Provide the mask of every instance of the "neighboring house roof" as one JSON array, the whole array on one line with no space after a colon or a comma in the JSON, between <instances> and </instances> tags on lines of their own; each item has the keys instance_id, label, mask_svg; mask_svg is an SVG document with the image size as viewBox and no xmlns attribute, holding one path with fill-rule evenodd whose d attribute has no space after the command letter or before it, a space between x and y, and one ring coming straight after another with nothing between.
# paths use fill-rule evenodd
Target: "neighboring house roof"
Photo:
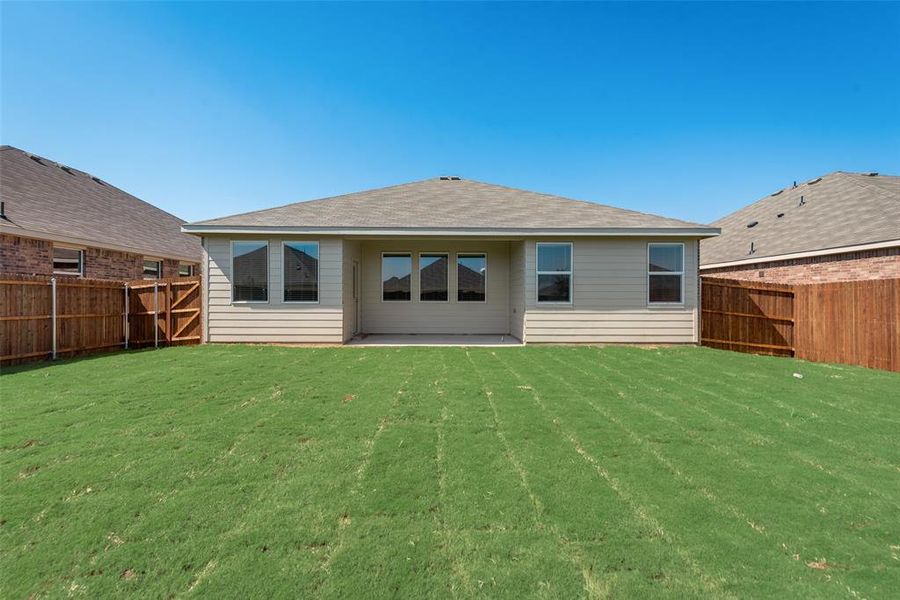
<instances>
[{"instance_id":1,"label":"neighboring house roof","mask_svg":"<svg viewBox=\"0 0 900 600\"><path fill-rule=\"evenodd\" d=\"M706 268L735 264L749 264L780 259L836 253L850 248L900 245L900 177L840 172L835 172L799 185L781 190L713 223L722 230L721 236L701 241L701 266Z\"/></svg>"},{"instance_id":2,"label":"neighboring house roof","mask_svg":"<svg viewBox=\"0 0 900 600\"><path fill-rule=\"evenodd\" d=\"M538 231L580 232L607 235L628 235L636 232L706 236L715 235L717 230L709 226L582 201L457 178L441 177L389 187L304 202L263 210L192 223L184 227L184 231L195 233L214 232L312 232L393 234L458 232L508 234Z\"/></svg>"},{"instance_id":3,"label":"neighboring house roof","mask_svg":"<svg viewBox=\"0 0 900 600\"><path fill-rule=\"evenodd\" d=\"M0 149L0 195L5 205L6 220L0 221L0 232L10 234L105 248L158 257L200 261L202 252L198 238L180 232L184 221L89 174L9 146Z\"/></svg>"}]
</instances>

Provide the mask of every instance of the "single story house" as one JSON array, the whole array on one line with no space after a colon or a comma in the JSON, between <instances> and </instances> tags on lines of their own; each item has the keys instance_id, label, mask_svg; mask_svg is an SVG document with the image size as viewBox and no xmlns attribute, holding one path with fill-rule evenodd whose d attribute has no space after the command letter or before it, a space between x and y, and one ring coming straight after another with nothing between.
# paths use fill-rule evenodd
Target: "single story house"
<instances>
[{"instance_id":1,"label":"single story house","mask_svg":"<svg viewBox=\"0 0 900 600\"><path fill-rule=\"evenodd\" d=\"M448 176L188 224L182 230L201 237L204 254L205 337L212 342L342 343L362 334L498 334L529 342L568 342L695 343L698 339L698 260L700 239L718 234L718 228L622 209Z\"/></svg>"},{"instance_id":2,"label":"single story house","mask_svg":"<svg viewBox=\"0 0 900 600\"><path fill-rule=\"evenodd\" d=\"M1 146L0 158L0 272L30 275L48 275L123 280L185 276L197 273L202 254L199 239L181 232L182 220L117 188L96 176L10 146Z\"/></svg>"},{"instance_id":3,"label":"single story house","mask_svg":"<svg viewBox=\"0 0 900 600\"><path fill-rule=\"evenodd\" d=\"M782 283L808 283L900 277L900 177L866 173L835 172L776 192L713 223L722 233L701 243L701 275Z\"/></svg>"}]
</instances>

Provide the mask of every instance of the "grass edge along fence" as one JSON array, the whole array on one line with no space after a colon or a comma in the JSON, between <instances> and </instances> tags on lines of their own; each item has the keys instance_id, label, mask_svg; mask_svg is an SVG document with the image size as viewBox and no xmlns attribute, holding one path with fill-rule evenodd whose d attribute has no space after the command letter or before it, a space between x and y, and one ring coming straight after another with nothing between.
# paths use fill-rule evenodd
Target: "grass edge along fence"
<instances>
[{"instance_id":1,"label":"grass edge along fence","mask_svg":"<svg viewBox=\"0 0 900 600\"><path fill-rule=\"evenodd\" d=\"M801 284L781 284L703 276L701 295L701 345L742 352L789 356L817 362L843 363L900 372L900 278Z\"/></svg>"},{"instance_id":2,"label":"grass edge along fence","mask_svg":"<svg viewBox=\"0 0 900 600\"><path fill-rule=\"evenodd\" d=\"M200 343L202 322L200 277L121 281L77 278L0 274L0 363L5 365L82 354L140 347Z\"/></svg>"}]
</instances>

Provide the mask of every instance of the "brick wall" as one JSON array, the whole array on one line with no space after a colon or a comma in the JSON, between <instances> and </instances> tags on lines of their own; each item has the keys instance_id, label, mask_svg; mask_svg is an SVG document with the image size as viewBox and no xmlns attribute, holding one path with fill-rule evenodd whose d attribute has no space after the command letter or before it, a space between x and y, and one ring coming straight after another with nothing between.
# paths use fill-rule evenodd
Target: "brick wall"
<instances>
[{"instance_id":1,"label":"brick wall","mask_svg":"<svg viewBox=\"0 0 900 600\"><path fill-rule=\"evenodd\" d=\"M897 247L781 261L764 262L736 267L726 267L715 269L701 269L701 274L737 279L782 283L808 283L889 278L900 278L900 246Z\"/></svg>"},{"instance_id":2,"label":"brick wall","mask_svg":"<svg viewBox=\"0 0 900 600\"><path fill-rule=\"evenodd\" d=\"M4 234L0 234L0 272L33 275L52 275L52 243L47 241L19 237Z\"/></svg>"},{"instance_id":3,"label":"brick wall","mask_svg":"<svg viewBox=\"0 0 900 600\"><path fill-rule=\"evenodd\" d=\"M3 234L0 237L0 272L31 275L52 275L52 242ZM138 279L143 276L143 255L93 247L87 247L84 251L84 276L88 278L125 280ZM164 259L162 277L176 277L178 273L179 261L171 259ZM199 274L199 265L194 263L195 273Z\"/></svg>"},{"instance_id":4,"label":"brick wall","mask_svg":"<svg viewBox=\"0 0 900 600\"><path fill-rule=\"evenodd\" d=\"M142 255L97 248L85 248L84 276L89 278L127 280L141 278L143 269L143 259Z\"/></svg>"}]
</instances>

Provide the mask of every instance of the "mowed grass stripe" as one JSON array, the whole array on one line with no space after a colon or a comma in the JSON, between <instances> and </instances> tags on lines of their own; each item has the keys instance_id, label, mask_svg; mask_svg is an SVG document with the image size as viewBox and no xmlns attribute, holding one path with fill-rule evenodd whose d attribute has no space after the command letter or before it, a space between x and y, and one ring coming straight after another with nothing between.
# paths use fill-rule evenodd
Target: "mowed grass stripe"
<instances>
[{"instance_id":1,"label":"mowed grass stripe","mask_svg":"<svg viewBox=\"0 0 900 600\"><path fill-rule=\"evenodd\" d=\"M894 408L893 400L897 396L895 386L890 383L894 374L855 367L837 368L831 365L792 361L780 364L777 358L750 355L748 367L743 374L722 370L692 370L688 367L691 358L682 352L675 352L666 362L671 364L673 375L666 373L659 374L687 384L676 376L680 373L691 373L691 381L703 381L707 386L699 389L702 393L713 395L717 393L713 388L727 388L741 398L751 399L762 407L770 410L770 417L793 420L797 426L839 426L839 430L849 434L864 433L890 436L900 425L900 419L890 416ZM821 397L836 398L852 404L861 390L867 399L862 408L871 414L865 417L863 412L841 410L838 404L826 401ZM871 373L868 378L858 382L855 376L860 371ZM729 352L703 348L697 351L704 353ZM795 378L794 373L801 375L802 379Z\"/></svg>"},{"instance_id":2,"label":"mowed grass stripe","mask_svg":"<svg viewBox=\"0 0 900 600\"><path fill-rule=\"evenodd\" d=\"M2 370L4 407L0 439L0 597L411 597L421 598L732 597L890 597L900 586L900 536L896 516L900 497L897 374L691 348L532 346L521 348L303 348L217 345L125 353Z\"/></svg>"},{"instance_id":3,"label":"mowed grass stripe","mask_svg":"<svg viewBox=\"0 0 900 600\"><path fill-rule=\"evenodd\" d=\"M822 364L798 360L783 362L776 357L749 355L749 363L742 360L741 354L707 348L672 349L668 359L678 364L691 364L696 355L692 351L696 350L700 355L715 361L717 374L721 380L731 383L746 382L752 386L741 385L742 390L757 385L773 393L771 397L798 402L812 412L818 409L832 410L844 417L857 417L861 420L852 423L866 422L900 424L900 418L893 409L890 399L895 396L894 373L845 365ZM797 388L795 380L789 377L795 372L799 372L816 383L827 383L828 394L821 393L823 388L815 385ZM857 394L861 386L871 393ZM786 390L790 395L783 395Z\"/></svg>"},{"instance_id":4,"label":"mowed grass stripe","mask_svg":"<svg viewBox=\"0 0 900 600\"><path fill-rule=\"evenodd\" d=\"M681 579L676 570L662 571L648 575L663 580L668 579L677 586L684 586L699 594L712 594L718 597L734 597L723 588L723 580L709 573L708 567L700 563L690 550L681 545L650 510L648 503L642 503L641 495L634 492L618 478L611 474L608 467L586 448L584 443L562 419L557 406L551 407L544 400L537 386L531 382L537 375L533 369L529 371L531 377L526 378L520 369L513 367L492 351L491 356L506 368L520 384L520 388L533 400L543 418L550 421L557 433L568 441L572 449L593 468L602 480L629 509L637 519L650 528L658 539L667 545L691 573L692 577ZM600 439L595 430L589 434L589 439Z\"/></svg>"},{"instance_id":5,"label":"mowed grass stripe","mask_svg":"<svg viewBox=\"0 0 900 600\"><path fill-rule=\"evenodd\" d=\"M184 492L191 496L191 490L203 479L213 476L216 471L231 473L240 459L229 465L218 460L229 453L221 444L208 448L185 443L183 436L175 436L171 446L162 442L173 429L169 422L170 407L176 406L180 399L162 395L154 404L145 399L156 395L160 391L146 386L128 390L130 402L118 402L110 408L124 411L120 418L127 423L132 404L146 404L163 415L166 422L145 428L135 428L130 436L141 452L157 453L157 463L142 473L111 479L107 461L120 459L119 449L97 449L73 465L79 467L76 481L47 477L33 480L56 487L45 492L56 498L51 509L41 519L47 522L52 536L41 540L41 547L50 547L73 538L84 541L85 551L64 558L54 553L42 558L39 553L28 553L22 560L36 560L48 576L44 583L49 588L78 586L93 573L106 572L107 563L118 561L117 555L136 550L137 540L166 531L178 509L178 503L172 501ZM44 450L53 452L54 448L77 449L85 436L83 428L51 427L52 433L30 449L36 454ZM17 487L4 492L4 504L8 506L20 501L28 505L35 492L29 489L31 480L25 480ZM125 355L114 357L126 373L136 369L142 378L147 364L135 363L142 355ZM204 465L200 473L186 474L184 470L171 468L170 460L179 460L184 453L194 465ZM193 511L195 519L214 500L214 496L189 501L185 513ZM129 511L122 497L133 499L147 498L151 501L140 511ZM152 566L139 562L126 567L136 573L153 573ZM253 409L242 432L266 418ZM67 388L57 395L62 415L71 391ZM272 387L256 378L259 394L271 395ZM255 469L247 469L242 478L246 486L254 480ZM179 577L190 578L190 569L182 568L192 560L179 565ZM84 413L81 406L74 406L86 423L92 423L91 415ZM103 579L117 584L112 589L129 588L130 582ZM101 434L93 443L102 445L112 438ZM93 371L89 371L84 385L93 385ZM52 576L53 572L71 573L64 579ZM178 550L182 540L170 541L174 550ZM61 565L51 563L57 557L66 561ZM167 568L158 559L153 566ZM321 376L313 385L320 385L325 379ZM108 384L102 383L98 385L103 393ZM122 549L123 541L135 542ZM71 368L80 362L64 365ZM177 551L170 556L178 557Z\"/></svg>"},{"instance_id":6,"label":"mowed grass stripe","mask_svg":"<svg viewBox=\"0 0 900 600\"><path fill-rule=\"evenodd\" d=\"M281 413L266 439L264 451L275 456L283 448L286 459L259 489L247 508L228 530L218 535L219 548L228 548L229 559L220 562L215 572L205 580L200 590L215 595L232 593L245 583L243 576L245 565L259 562L305 572L312 592L314 578L335 544L340 519L331 494L336 489L344 489L352 483L361 448L372 429L378 426L379 416L386 409L391 395L372 392L371 383L377 380L381 370L397 359L393 353L371 362L371 353L344 356L339 350L327 350L335 354L333 363L342 373L340 388L325 396L312 395L313 402L291 402L287 413ZM269 588L277 579L253 584L248 593L279 593L277 588ZM257 533L273 521L282 526L271 534L261 536ZM322 470L333 474L326 482L320 476ZM353 441L335 444L333 438Z\"/></svg>"},{"instance_id":7,"label":"mowed grass stripe","mask_svg":"<svg viewBox=\"0 0 900 600\"><path fill-rule=\"evenodd\" d=\"M605 597L609 595L608 581L602 581L594 572L594 567L585 558L577 546L571 544L562 534L556 525L546 519L544 505L542 501L534 492L529 482L529 475L516 456L505 433L496 404L493 399L492 387L472 360L470 353L467 349L466 354L473 371L478 374L482 387L482 392L491 409L494 432L501 443L505 454L532 506L535 526L538 530L546 530L558 545L561 551L580 572L584 580L583 589L587 596L593 598Z\"/></svg>"},{"instance_id":8,"label":"mowed grass stripe","mask_svg":"<svg viewBox=\"0 0 900 600\"><path fill-rule=\"evenodd\" d=\"M440 508L451 537L450 552L466 574L475 593L488 596L517 597L526 596L577 597L583 588L581 580L592 575L582 572L570 554L576 550L562 547L559 539L541 519L504 446L491 408L484 395L484 379L472 365L466 349L456 349L444 354L453 374L447 381L445 399L449 416L446 428L446 496Z\"/></svg>"},{"instance_id":9,"label":"mowed grass stripe","mask_svg":"<svg viewBox=\"0 0 900 600\"><path fill-rule=\"evenodd\" d=\"M602 522L593 524L593 535L605 542L592 548L601 551L611 549L610 556L596 555L592 557L606 563L601 570L615 578L613 593L629 596L665 593L677 595L714 595L718 597L732 597L722 586L722 582L709 574L690 552L675 540L650 510L636 498L634 493L618 479L612 476L600 460L585 449L581 442L546 405L528 379L500 359L502 352L489 351L488 355L494 365L502 366L511 376L516 398L515 407L521 410L522 399L537 409L526 413L531 419L531 428L539 424L549 438L562 439L569 443L560 447L570 461L574 459L576 472L571 469L565 473L565 490L554 490L560 498L569 494L580 499L579 506L605 494L615 501L617 515L605 514ZM641 561L616 559L619 548L627 548L631 554L644 555ZM575 473L588 476L584 484L574 477ZM624 520L634 523L623 532L620 528ZM561 460L548 468L559 468L564 464Z\"/></svg>"},{"instance_id":10,"label":"mowed grass stripe","mask_svg":"<svg viewBox=\"0 0 900 600\"><path fill-rule=\"evenodd\" d=\"M686 382L658 371L661 365L647 361L648 351L642 356L638 355L633 359L638 365L646 367L649 376L634 383L660 395L683 402L694 410L703 412L725 425L728 429L745 437L750 445L761 448L779 446L785 449L793 459L805 465L851 483L879 496L887 502L896 502L896 496L884 494L880 489L872 489L853 475L861 470L871 470L871 476L885 476L887 471L898 470L892 463L861 451L854 451L846 445L822 434L811 432L788 420L770 416L752 404L760 400L750 394L745 403L735 400L749 395L743 387L725 397L700 385L708 376L699 373ZM870 445L889 453L897 450L896 437L891 437L885 445L871 444L873 432L848 432L842 423L828 423L818 422L820 428L828 427L832 435L848 437L854 433L860 438L870 440ZM809 443L799 437L814 437L841 451L829 451L826 456L833 456L837 459L833 466L806 452ZM848 451L861 457L863 461L854 461L852 468L842 469L843 458ZM615 359L595 362L593 366L615 371L613 365L617 364ZM707 403L701 405L691 391L702 393L705 399L712 398L719 410ZM772 431L772 427L789 430L793 435L780 435ZM622 366L616 372L620 377L627 378L623 370L629 366ZM749 420L753 424L751 429L737 422L745 423ZM814 415L805 422L818 421L818 417ZM662 379L653 386L647 382Z\"/></svg>"},{"instance_id":11,"label":"mowed grass stripe","mask_svg":"<svg viewBox=\"0 0 900 600\"><path fill-rule=\"evenodd\" d=\"M388 396L391 402L377 411L380 415L377 421L370 426L371 432L361 445L358 455L357 464L350 470L353 478L332 516L336 532L333 543L327 549L313 591L318 594L328 595L329 586L333 586L340 576L331 572L335 561L353 542L352 531L353 526L359 527L359 523L363 516L360 504L377 444L389 429L395 426L394 419L404 394L408 392L415 373L416 363L408 360L400 350L395 350L396 388Z\"/></svg>"},{"instance_id":12,"label":"mowed grass stripe","mask_svg":"<svg viewBox=\"0 0 900 600\"><path fill-rule=\"evenodd\" d=\"M742 448L744 456L752 452L760 455L759 461L769 463L775 454L779 459L786 455L778 449L784 450L797 466L792 473L805 473L810 467L831 477L852 484L852 488L874 495L891 506L897 506L897 497L886 494L879 488L872 487L854 475L862 471L871 471L871 477L885 476L885 471L892 468L888 465L875 463L872 457L867 456L861 461L854 461L850 467L843 467L846 453L843 449L814 457L807 454L808 443L793 436L775 435L758 431L756 427L749 429L735 420L748 418L745 414L738 413L730 418L721 416L709 403L701 404L688 393L678 393L679 389L691 387L678 381L673 385L656 381L658 365L641 361L634 361L645 368L647 376L637 381L628 377L624 372L613 367L610 360L599 360L593 363L587 363L585 367L609 372L605 378L596 380L611 385L618 380L620 385L633 389L643 389L652 396L661 397L681 404L691 411L702 414L725 428L727 439L733 440L735 433L747 443ZM708 444L717 437L717 430L708 427L704 437L709 438L700 443ZM805 433L776 420L766 420L800 435ZM572 366L578 368L581 356L566 357L573 359ZM835 466L825 466L829 462L823 458L835 456ZM672 403L657 403L658 408L664 409ZM749 411L756 415L759 411Z\"/></svg>"},{"instance_id":13,"label":"mowed grass stripe","mask_svg":"<svg viewBox=\"0 0 900 600\"><path fill-rule=\"evenodd\" d=\"M836 482L817 469L798 470L796 461L785 465L783 453L747 444L736 444L731 452L722 453L743 455L742 462L746 467L741 478L728 478L725 470L719 478L719 492L736 504L754 503L759 506L778 507L757 519L769 530L778 531L786 550L791 547L791 557L803 564L820 562L822 557L828 557L836 564L844 565L838 573L820 573L825 581L841 580L846 582L845 587L849 590L864 585L876 575L872 570L897 536L891 521L880 521L869 516L879 504L888 515L895 510L892 503L884 501L882 494L874 494L863 487ZM670 453L676 453L688 461L696 460L698 472L713 475L715 463L707 456L698 457L695 452L678 443L667 443L659 447ZM827 522L854 532L853 538L834 545L832 536L822 526ZM795 530L800 522L807 526L800 529L800 534L787 538L786 531ZM879 482L889 487L895 484L896 480L887 481L879 478ZM566 365L578 364L571 355L566 358ZM861 566L852 570L845 566L854 561ZM704 436L711 437L709 431L704 431ZM677 434L668 441L677 441ZM661 408L668 403L656 403ZM756 477L756 483L746 477ZM838 452L834 460L841 460ZM785 470L792 475L784 476Z\"/></svg>"},{"instance_id":14,"label":"mowed grass stripe","mask_svg":"<svg viewBox=\"0 0 900 600\"><path fill-rule=\"evenodd\" d=\"M772 539L769 530L761 524L760 516L752 516L733 502L741 497L726 499L712 489L712 483L705 477L696 475L703 469L694 469L697 464L709 470L710 462L708 455L696 456L696 449L689 445L677 462L659 448L671 449L685 446L657 443L667 435L656 423L648 423L643 415L637 415L624 404L618 404L614 410L608 410L592 398L595 394L582 392L591 388L581 384L579 375L571 370L572 360L560 365L569 365L568 377L564 379L553 374L552 368L546 368L538 360L532 363L533 368L546 373L576 397L581 399L595 412L618 427L641 453L648 454L666 470L675 481L667 482L655 473L640 472L640 477L646 478L653 477L657 487L668 487L666 494L670 499L666 508L670 520L677 521L679 514L693 514L698 521L713 520L713 515L700 516L709 510L737 521L726 527L720 525L716 531L702 531L704 543L742 545L747 551L746 562L761 566L772 566L772 561L781 561L796 572L798 578L811 577L812 573L791 559L796 550L788 540ZM591 415L573 411L567 417L575 430L580 429L579 424L589 420ZM751 589L741 590L740 595L763 591L757 582L751 582ZM678 529L685 540L696 538L696 532ZM620 469L620 477L626 481L632 474L634 469ZM738 573L730 573L727 578L733 587L739 579ZM600 453L609 452L602 442L597 444ZM710 508L704 508L702 504L708 504Z\"/></svg>"},{"instance_id":15,"label":"mowed grass stripe","mask_svg":"<svg viewBox=\"0 0 900 600\"><path fill-rule=\"evenodd\" d=\"M361 491L353 525L362 531L335 561L326 586L321 589L324 597L390 597L399 587L416 597L447 597L459 589L460 574L465 569L435 526L434 516L439 511L440 467L438 460L439 429L441 421L441 380L446 374L446 354L428 349L403 349L410 361L415 363L415 372L392 417L393 425L386 431L373 452L371 468ZM360 588L357 573L368 573L371 585ZM401 548L402 560L394 554Z\"/></svg>"}]
</instances>

